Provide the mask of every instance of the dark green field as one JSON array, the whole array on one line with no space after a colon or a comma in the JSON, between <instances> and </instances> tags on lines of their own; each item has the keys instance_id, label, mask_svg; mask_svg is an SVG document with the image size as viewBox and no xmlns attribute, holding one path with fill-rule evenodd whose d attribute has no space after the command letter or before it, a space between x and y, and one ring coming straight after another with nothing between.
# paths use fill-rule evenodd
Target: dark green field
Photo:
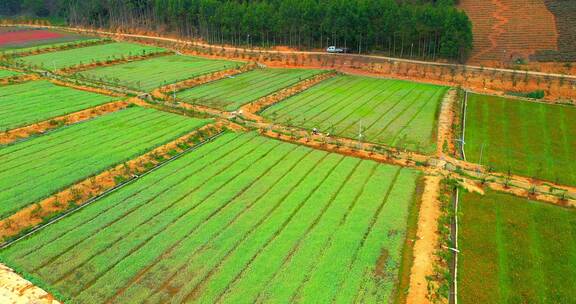
<instances>
[{"instance_id":1,"label":"dark green field","mask_svg":"<svg viewBox=\"0 0 576 304\"><path fill-rule=\"evenodd\" d=\"M536 177L558 183L576 185L576 108L572 107L523 101L485 95L469 94L466 118L465 148L467 160L479 164L482 151L482 164L489 166L497 171L513 173L530 177Z\"/></svg>"},{"instance_id":2,"label":"dark green field","mask_svg":"<svg viewBox=\"0 0 576 304\"><path fill-rule=\"evenodd\" d=\"M484 303L576 303L576 285L573 280L576 276L576 211L552 205L532 201L500 193L489 192L484 196L473 193L466 193L461 196L461 211L459 240L461 253L459 257L459 299L461 304Z\"/></svg>"}]
</instances>

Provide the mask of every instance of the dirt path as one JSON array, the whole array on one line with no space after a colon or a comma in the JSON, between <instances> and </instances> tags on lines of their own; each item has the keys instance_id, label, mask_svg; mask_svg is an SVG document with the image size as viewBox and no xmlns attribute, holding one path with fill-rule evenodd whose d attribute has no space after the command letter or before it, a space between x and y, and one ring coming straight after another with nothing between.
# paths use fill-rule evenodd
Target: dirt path
<instances>
[{"instance_id":1,"label":"dirt path","mask_svg":"<svg viewBox=\"0 0 576 304\"><path fill-rule=\"evenodd\" d=\"M0 264L0 303L7 304L58 304L61 303L57 301L49 294L40 288L35 286L30 282L23 278L5 265Z\"/></svg>"},{"instance_id":2,"label":"dirt path","mask_svg":"<svg viewBox=\"0 0 576 304\"><path fill-rule=\"evenodd\" d=\"M414 259L411 271L409 288L406 303L409 304L423 304L430 303L428 295L428 283L427 276L434 275L435 252L438 246L438 219L441 214L439 198L440 185L442 176L425 176L425 184L418 220L417 239L413 248Z\"/></svg>"},{"instance_id":3,"label":"dirt path","mask_svg":"<svg viewBox=\"0 0 576 304\"><path fill-rule=\"evenodd\" d=\"M438 157L442 158L445 153L449 155L454 155L455 150L453 128L454 119L455 115L454 110L454 106L457 97L457 93L455 89L450 89L446 94L442 101L441 108L438 121L438 132L437 155Z\"/></svg>"},{"instance_id":4,"label":"dirt path","mask_svg":"<svg viewBox=\"0 0 576 304\"><path fill-rule=\"evenodd\" d=\"M25 25L32 27L56 29L80 33L101 35L111 37L123 37L144 39L148 39L167 42L188 45L192 45L200 47L213 48L218 50L235 51L241 52L245 49L228 46L213 45L185 40L173 38L149 35L118 33L100 30L95 30L80 28L40 25ZM332 54L329 56L363 59L375 59L392 61L397 62L412 63L427 66L439 66L460 69L464 68L469 70L486 71L492 71L508 73L518 73L515 70L503 68L493 68L482 66L457 64L406 59L383 56L355 54ZM275 54L304 55L327 55L327 52L302 51L284 50L254 49L260 53ZM541 76L546 76L555 78L576 79L576 75L566 75L533 71L527 71L528 75ZM17 26L20 24L2 24L1 26Z\"/></svg>"},{"instance_id":5,"label":"dirt path","mask_svg":"<svg viewBox=\"0 0 576 304\"><path fill-rule=\"evenodd\" d=\"M505 31L503 27L507 24L509 20L504 16L504 12L508 10L508 6L503 3L499 0L484 0L486 1L490 1L494 4L496 8L491 17L497 21L492 24L490 32L487 37L490 44L487 48L485 48L478 52L469 59L470 62L477 62L481 60L486 54L494 52L498 46L498 39Z\"/></svg>"}]
</instances>

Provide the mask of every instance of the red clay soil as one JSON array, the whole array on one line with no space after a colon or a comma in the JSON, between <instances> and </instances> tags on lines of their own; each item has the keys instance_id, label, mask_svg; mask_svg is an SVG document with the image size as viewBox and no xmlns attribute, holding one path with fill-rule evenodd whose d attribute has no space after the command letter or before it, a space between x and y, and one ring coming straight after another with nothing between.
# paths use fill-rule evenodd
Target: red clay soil
<instances>
[{"instance_id":1,"label":"red clay soil","mask_svg":"<svg viewBox=\"0 0 576 304\"><path fill-rule=\"evenodd\" d=\"M16 129L15 129L0 133L0 145L10 144L15 141L19 140L57 128L62 126L80 122L99 116L126 108L130 103L127 101L121 101L119 102L115 102L109 103L92 108L70 114L57 117L52 119Z\"/></svg>"},{"instance_id":2,"label":"red clay soil","mask_svg":"<svg viewBox=\"0 0 576 304\"><path fill-rule=\"evenodd\" d=\"M43 30L21 30L23 31L5 32L0 34L0 46L4 46L9 45L25 43L30 41L41 40L47 40L60 38L64 36L62 34L54 32Z\"/></svg>"},{"instance_id":3,"label":"red clay soil","mask_svg":"<svg viewBox=\"0 0 576 304\"><path fill-rule=\"evenodd\" d=\"M166 159L171 158L170 154L174 151L181 152L182 148L180 145L185 143L192 144L203 140L223 130L223 124L218 124L207 125L195 131L181 137L169 143L159 147L145 154L97 175L80 182L35 204L22 209L9 217L0 221L0 239L8 238L16 235L25 229L34 227L44 222L45 218L66 210L71 207L84 204L93 197L101 194L117 185L119 179L124 180L130 179L135 174L141 174L149 170L150 166L145 164L155 165Z\"/></svg>"},{"instance_id":4,"label":"red clay soil","mask_svg":"<svg viewBox=\"0 0 576 304\"><path fill-rule=\"evenodd\" d=\"M527 59L538 50L558 50L557 41L558 35L554 16L547 8L543 0L461 0L459 5L467 14L471 20L473 25L474 46L472 54L468 62L472 64L481 64L493 66L502 66L519 58Z\"/></svg>"}]
</instances>

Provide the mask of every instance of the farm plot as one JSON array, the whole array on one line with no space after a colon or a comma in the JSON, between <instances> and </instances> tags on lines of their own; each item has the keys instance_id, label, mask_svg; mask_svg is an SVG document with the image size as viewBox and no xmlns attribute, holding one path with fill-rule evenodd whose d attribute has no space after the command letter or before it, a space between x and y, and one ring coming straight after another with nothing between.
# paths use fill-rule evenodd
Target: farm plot
<instances>
[{"instance_id":1,"label":"farm plot","mask_svg":"<svg viewBox=\"0 0 576 304\"><path fill-rule=\"evenodd\" d=\"M154 302L249 303L328 302L349 303L353 300L372 303L385 302L394 297L410 205L415 201L415 186L420 173L416 171L343 156L261 137L251 133L241 135L228 133L214 142L186 155L138 181L0 253L3 261L41 281L47 287L78 303L131 303Z\"/></svg>"},{"instance_id":2,"label":"farm plot","mask_svg":"<svg viewBox=\"0 0 576 304\"><path fill-rule=\"evenodd\" d=\"M433 152L436 148L436 126L437 114L441 100L446 92L446 87L395 80L389 80L355 76L340 76L325 81L304 92L271 107L264 111L263 115L267 118L280 123L302 127L309 129L315 128L334 135L357 139L362 134L361 140L429 153Z\"/></svg>"},{"instance_id":3,"label":"farm plot","mask_svg":"<svg viewBox=\"0 0 576 304\"><path fill-rule=\"evenodd\" d=\"M218 109L230 111L236 110L241 106L273 93L281 89L288 87L324 71L318 70L292 69L258 69L253 71L248 72L229 78L213 82L182 91L177 94L177 97L185 102L195 104L199 104Z\"/></svg>"},{"instance_id":4,"label":"farm plot","mask_svg":"<svg viewBox=\"0 0 576 304\"><path fill-rule=\"evenodd\" d=\"M32 124L52 118L68 114L103 104L113 101L116 97L112 97L56 85L48 81L42 80L6 86L0 88L0 132Z\"/></svg>"},{"instance_id":5,"label":"farm plot","mask_svg":"<svg viewBox=\"0 0 576 304\"><path fill-rule=\"evenodd\" d=\"M474 193L465 193L461 198L459 276L459 303L573 303L576 298L576 286L572 280L576 275L576 214L574 210L528 200L496 192L489 192L484 196Z\"/></svg>"},{"instance_id":6,"label":"farm plot","mask_svg":"<svg viewBox=\"0 0 576 304\"><path fill-rule=\"evenodd\" d=\"M80 76L93 80L116 85L121 85L129 88L138 90L151 91L156 88L169 84L196 77L206 74L235 67L244 63L230 61L206 59L204 58L178 55L158 57L146 60L93 69L79 73Z\"/></svg>"},{"instance_id":7,"label":"farm plot","mask_svg":"<svg viewBox=\"0 0 576 304\"><path fill-rule=\"evenodd\" d=\"M121 111L109 114L41 136L13 145L0 148L0 203L0 218L3 218L26 206L42 199L77 182L144 153L160 145L178 137L206 123L206 120L191 119L177 115L144 108L133 107Z\"/></svg>"},{"instance_id":8,"label":"farm plot","mask_svg":"<svg viewBox=\"0 0 576 304\"><path fill-rule=\"evenodd\" d=\"M467 160L489 166L498 171L505 173L509 172L565 184L576 185L576 108L564 106L523 101L485 95L469 94L466 117L465 148Z\"/></svg>"},{"instance_id":9,"label":"farm plot","mask_svg":"<svg viewBox=\"0 0 576 304\"><path fill-rule=\"evenodd\" d=\"M31 47L37 47L49 44L60 43L75 41L92 38L88 36L83 36L55 30L34 29L26 28L10 27L8 28L4 28L0 33L0 51Z\"/></svg>"},{"instance_id":10,"label":"farm plot","mask_svg":"<svg viewBox=\"0 0 576 304\"><path fill-rule=\"evenodd\" d=\"M50 70L57 70L84 64L88 64L96 62L100 62L128 57L161 52L166 50L161 48L121 42L116 42L97 45L47 53L36 55L22 57L17 60L20 63L28 66Z\"/></svg>"},{"instance_id":11,"label":"farm plot","mask_svg":"<svg viewBox=\"0 0 576 304\"><path fill-rule=\"evenodd\" d=\"M21 73L8 70L6 70L0 69L0 79L5 78L21 75Z\"/></svg>"}]
</instances>

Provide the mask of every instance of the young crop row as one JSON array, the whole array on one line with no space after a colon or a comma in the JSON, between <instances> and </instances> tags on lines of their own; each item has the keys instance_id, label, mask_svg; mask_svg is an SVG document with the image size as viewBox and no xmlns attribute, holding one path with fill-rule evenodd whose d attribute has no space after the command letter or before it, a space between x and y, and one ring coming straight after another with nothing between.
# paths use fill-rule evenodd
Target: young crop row
<instances>
[{"instance_id":1,"label":"young crop row","mask_svg":"<svg viewBox=\"0 0 576 304\"><path fill-rule=\"evenodd\" d=\"M89 121L66 128L62 128L52 133L0 149L0 156L3 160L0 164L0 201L4 202L0 208L0 217L5 217L21 208L40 200L68 186L152 149L170 140L178 137L206 123L207 122L144 108L134 107L125 110L105 115Z\"/></svg>"},{"instance_id":2,"label":"young crop row","mask_svg":"<svg viewBox=\"0 0 576 304\"><path fill-rule=\"evenodd\" d=\"M148 92L165 85L211 73L216 71L229 69L239 65L242 63L222 60L214 60L188 56L176 55L171 56L165 56L139 61L92 69L76 74L80 77L99 82L128 87L132 89L143 90Z\"/></svg>"},{"instance_id":3,"label":"young crop row","mask_svg":"<svg viewBox=\"0 0 576 304\"><path fill-rule=\"evenodd\" d=\"M509 172L530 177L545 179L551 181L565 184L576 185L576 109L572 107L539 103L518 101L500 97L473 94L469 94L466 117L465 149L467 160L491 167L497 171L505 173Z\"/></svg>"},{"instance_id":4,"label":"young crop row","mask_svg":"<svg viewBox=\"0 0 576 304\"><path fill-rule=\"evenodd\" d=\"M167 50L161 48L121 42L110 43L59 51L46 53L37 55L27 56L18 58L17 62L27 66L35 67L53 71L74 66L123 58L127 57L144 55L153 53L163 52Z\"/></svg>"},{"instance_id":5,"label":"young crop row","mask_svg":"<svg viewBox=\"0 0 576 304\"><path fill-rule=\"evenodd\" d=\"M6 78L20 75L22 73L15 72L13 71L0 69L0 79L2 78Z\"/></svg>"},{"instance_id":6,"label":"young crop row","mask_svg":"<svg viewBox=\"0 0 576 304\"><path fill-rule=\"evenodd\" d=\"M259 69L214 82L192 88L178 93L177 97L188 103L198 104L223 110L232 111L237 109L241 106L285 88L318 74L323 71L317 70L291 69Z\"/></svg>"},{"instance_id":7,"label":"young crop row","mask_svg":"<svg viewBox=\"0 0 576 304\"><path fill-rule=\"evenodd\" d=\"M465 193L461 196L460 211L461 209L459 248L461 252L459 256L459 299L461 303L571 303L576 297L576 291L572 278L576 277L576 242L574 242L575 214L574 210L528 200L502 193L490 192L485 195L474 193Z\"/></svg>"},{"instance_id":8,"label":"young crop row","mask_svg":"<svg viewBox=\"0 0 576 304\"><path fill-rule=\"evenodd\" d=\"M40 80L19 84L4 86L0 91L0 132L46 120L52 118L90 108L113 101L114 97L107 96L56 85L48 81Z\"/></svg>"},{"instance_id":9,"label":"young crop row","mask_svg":"<svg viewBox=\"0 0 576 304\"><path fill-rule=\"evenodd\" d=\"M321 299L345 302L355 297L386 299L394 292L404 236L408 208L413 199L417 172L328 153L249 134L238 135L230 133L158 170L152 174L15 245L0 254L5 261L40 279L74 301L84 303L139 303L143 301L206 302L241 302ZM375 275L376 263L382 252L386 252L385 277Z\"/></svg>"},{"instance_id":10,"label":"young crop row","mask_svg":"<svg viewBox=\"0 0 576 304\"><path fill-rule=\"evenodd\" d=\"M387 80L353 76L341 76L326 81L263 112L264 116L278 122L302 127L310 129L315 128L328 133L351 138L359 138L366 141L394 146L428 153L435 150L435 135L436 115L442 98L447 88L443 87L393 80Z\"/></svg>"}]
</instances>

